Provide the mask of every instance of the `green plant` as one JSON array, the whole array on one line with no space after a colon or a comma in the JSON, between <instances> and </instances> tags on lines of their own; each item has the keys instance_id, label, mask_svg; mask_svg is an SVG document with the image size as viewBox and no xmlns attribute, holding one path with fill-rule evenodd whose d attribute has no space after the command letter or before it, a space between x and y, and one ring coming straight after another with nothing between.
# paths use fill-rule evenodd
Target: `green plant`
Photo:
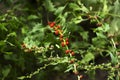
<instances>
[{"instance_id":1,"label":"green plant","mask_svg":"<svg viewBox=\"0 0 120 80\"><path fill-rule=\"evenodd\" d=\"M118 0L112 1L113 0L106 1L108 0L90 0L92 1L86 0L65 0L61 2L60 0L46 0L42 1L38 0L32 1L35 3L31 5L29 1L25 3L23 8L21 8L21 3L25 2L22 0L16 2L20 5L14 7L4 15L0 16L1 20L1 25L0 29L2 33L0 44L1 48L1 52L0 54L4 56L4 62L8 59L18 66L17 67L12 65L6 65L2 68L2 80L9 79L12 77L13 80L19 79L23 80L27 78L37 80L41 79L48 80L48 77L51 77L52 73L50 74L48 72L54 72L53 74L57 74L53 71L58 71L59 75L62 73L66 74L72 72L71 76L73 75L79 80L85 80L87 75L87 80L98 80L98 78L106 80L119 80L120 68L119 70L120 62L120 53L119 55L120 50L120 46L119 39L120 41L119 32L119 9L118 7L120 3ZM96 77L100 73L106 75L106 78ZM15 73L20 69L21 72L16 74L16 76L8 75L11 73ZM9 46L7 51L6 47L6 42ZM17 11L23 14L15 14ZM16 71L11 68L15 67ZM15 53L19 50L19 54ZM6 27L10 26L13 28ZM43 78L48 75L50 76ZM18 33L19 29L21 31ZM15 39L18 38L18 40ZM3 64L0 65L3 66ZM54 77L50 78L51 79Z\"/></svg>"}]
</instances>

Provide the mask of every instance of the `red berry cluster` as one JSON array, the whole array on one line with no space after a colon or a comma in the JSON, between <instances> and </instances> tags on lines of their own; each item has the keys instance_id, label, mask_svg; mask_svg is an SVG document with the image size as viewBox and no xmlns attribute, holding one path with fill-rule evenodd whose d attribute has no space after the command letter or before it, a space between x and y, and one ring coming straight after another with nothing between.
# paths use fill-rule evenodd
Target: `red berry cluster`
<instances>
[{"instance_id":1,"label":"red berry cluster","mask_svg":"<svg viewBox=\"0 0 120 80\"><path fill-rule=\"evenodd\" d=\"M75 55L74 51L70 50L66 50L65 53L68 54L70 53L73 57Z\"/></svg>"},{"instance_id":2,"label":"red berry cluster","mask_svg":"<svg viewBox=\"0 0 120 80\"><path fill-rule=\"evenodd\" d=\"M55 29L54 30L55 35L59 37L59 39L61 42L61 46L64 47L68 47L69 43L69 39L67 38L65 38L65 37L62 30L60 25L58 25L54 22L48 22L48 24L50 27L51 28ZM75 54L74 51L70 50L67 49L65 52L67 54L71 53L69 54L72 56L76 55Z\"/></svg>"},{"instance_id":3,"label":"red berry cluster","mask_svg":"<svg viewBox=\"0 0 120 80\"><path fill-rule=\"evenodd\" d=\"M75 52L73 50L69 49L68 48L69 43L70 45L69 38L64 36L61 26L56 24L55 22L48 22L48 26L49 24L50 28L53 28L55 35L58 36L61 44L61 47L65 47L66 49L65 50L65 54L69 55L68 54L70 55L70 57L75 55ZM76 75L79 75L79 73L76 68L77 65L75 63L76 59L74 57L70 58L70 59L69 63L72 64L76 65L74 67L74 71L72 72ZM83 76L79 76L80 80L82 77Z\"/></svg>"},{"instance_id":4,"label":"red berry cluster","mask_svg":"<svg viewBox=\"0 0 120 80\"><path fill-rule=\"evenodd\" d=\"M51 28L54 27L55 23L56 22L48 22L48 23Z\"/></svg>"}]
</instances>

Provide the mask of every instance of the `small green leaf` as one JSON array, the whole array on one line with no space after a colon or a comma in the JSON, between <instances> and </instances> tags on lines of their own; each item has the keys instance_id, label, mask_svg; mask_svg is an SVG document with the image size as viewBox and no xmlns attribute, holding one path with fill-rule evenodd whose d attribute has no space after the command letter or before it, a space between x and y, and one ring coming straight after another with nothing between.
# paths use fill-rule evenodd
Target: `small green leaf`
<instances>
[{"instance_id":1,"label":"small green leaf","mask_svg":"<svg viewBox=\"0 0 120 80\"><path fill-rule=\"evenodd\" d=\"M21 77L16 78L22 80L25 79L25 76L21 76Z\"/></svg>"},{"instance_id":2,"label":"small green leaf","mask_svg":"<svg viewBox=\"0 0 120 80\"><path fill-rule=\"evenodd\" d=\"M60 46L58 44L54 45L58 48L60 48Z\"/></svg>"},{"instance_id":3,"label":"small green leaf","mask_svg":"<svg viewBox=\"0 0 120 80\"><path fill-rule=\"evenodd\" d=\"M77 4L73 3L71 3L69 4L70 8L72 8L74 10L80 10L80 8Z\"/></svg>"},{"instance_id":4,"label":"small green leaf","mask_svg":"<svg viewBox=\"0 0 120 80\"><path fill-rule=\"evenodd\" d=\"M59 8L55 11L55 15L61 14L63 11L65 7L64 6L62 7L57 7Z\"/></svg>"},{"instance_id":5,"label":"small green leaf","mask_svg":"<svg viewBox=\"0 0 120 80\"><path fill-rule=\"evenodd\" d=\"M82 60L81 62L84 63L88 63L89 61L94 59L94 55L90 52L88 52Z\"/></svg>"},{"instance_id":6,"label":"small green leaf","mask_svg":"<svg viewBox=\"0 0 120 80\"><path fill-rule=\"evenodd\" d=\"M4 78L7 77L10 72L11 68L10 66L6 66L2 71L3 76Z\"/></svg>"},{"instance_id":7,"label":"small green leaf","mask_svg":"<svg viewBox=\"0 0 120 80\"><path fill-rule=\"evenodd\" d=\"M30 15L29 17L28 15L28 20L32 20L40 18L39 17L35 15Z\"/></svg>"},{"instance_id":8,"label":"small green leaf","mask_svg":"<svg viewBox=\"0 0 120 80\"><path fill-rule=\"evenodd\" d=\"M14 54L13 53L13 52L4 52L8 55Z\"/></svg>"},{"instance_id":9,"label":"small green leaf","mask_svg":"<svg viewBox=\"0 0 120 80\"><path fill-rule=\"evenodd\" d=\"M5 31L9 31L8 30L5 26L8 24L6 23L0 23L0 29Z\"/></svg>"},{"instance_id":10,"label":"small green leaf","mask_svg":"<svg viewBox=\"0 0 120 80\"><path fill-rule=\"evenodd\" d=\"M88 32L86 31L82 32L80 32L80 33L84 40L88 40L89 36L88 37Z\"/></svg>"},{"instance_id":11,"label":"small green leaf","mask_svg":"<svg viewBox=\"0 0 120 80\"><path fill-rule=\"evenodd\" d=\"M49 42L45 42L47 43L44 43L45 48L49 48L49 47L51 43Z\"/></svg>"},{"instance_id":12,"label":"small green leaf","mask_svg":"<svg viewBox=\"0 0 120 80\"><path fill-rule=\"evenodd\" d=\"M73 70L73 66L71 65L69 65L67 69L64 71L65 73L70 71Z\"/></svg>"},{"instance_id":13,"label":"small green leaf","mask_svg":"<svg viewBox=\"0 0 120 80\"><path fill-rule=\"evenodd\" d=\"M114 64L116 64L118 62L117 57L112 54L114 53L109 52L111 58L111 62Z\"/></svg>"},{"instance_id":14,"label":"small green leaf","mask_svg":"<svg viewBox=\"0 0 120 80\"><path fill-rule=\"evenodd\" d=\"M55 11L54 5L53 4L51 0L45 0L44 2L44 6L45 6L47 10L48 8L48 11Z\"/></svg>"},{"instance_id":15,"label":"small green leaf","mask_svg":"<svg viewBox=\"0 0 120 80\"><path fill-rule=\"evenodd\" d=\"M12 32L7 35L8 37L13 36L17 36L16 33L17 32Z\"/></svg>"},{"instance_id":16,"label":"small green leaf","mask_svg":"<svg viewBox=\"0 0 120 80\"><path fill-rule=\"evenodd\" d=\"M0 46L4 46L6 44L5 41L1 40L0 42Z\"/></svg>"}]
</instances>

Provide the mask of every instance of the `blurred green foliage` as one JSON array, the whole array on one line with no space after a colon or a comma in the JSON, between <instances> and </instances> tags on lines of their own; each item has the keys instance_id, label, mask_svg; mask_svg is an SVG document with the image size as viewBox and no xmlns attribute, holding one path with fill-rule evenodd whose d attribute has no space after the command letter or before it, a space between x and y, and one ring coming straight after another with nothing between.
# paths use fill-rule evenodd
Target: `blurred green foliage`
<instances>
[{"instance_id":1,"label":"blurred green foliage","mask_svg":"<svg viewBox=\"0 0 120 80\"><path fill-rule=\"evenodd\" d=\"M65 72L69 72L74 70L74 64L69 64L69 60L75 58L75 64L78 64L78 71L85 70L83 73L89 77L89 80L95 79L96 69L107 70L108 75L106 80L119 80L120 68L119 70L120 62L120 34L119 30L120 25L119 20L120 22L120 1L118 0L62 0L64 1L58 0L0 0L0 10L1 8L0 15L0 80L18 80L16 79L26 80L27 77L30 80L51 80L52 78L55 80L57 76L52 76L56 74L60 75ZM56 23L62 26L62 29L65 36L70 38L70 44L69 48L75 51L76 55L75 57L70 57L65 55L64 50L60 45L60 41L57 39L59 38L52 33L54 32L47 24L48 21L56 21ZM102 59L98 63L97 60L98 58L105 58L109 59L102 62ZM100 22L101 26L99 28L95 25ZM22 48L23 44L27 45L27 49ZM38 48L33 51L29 51L34 47Z\"/></svg>"}]
</instances>

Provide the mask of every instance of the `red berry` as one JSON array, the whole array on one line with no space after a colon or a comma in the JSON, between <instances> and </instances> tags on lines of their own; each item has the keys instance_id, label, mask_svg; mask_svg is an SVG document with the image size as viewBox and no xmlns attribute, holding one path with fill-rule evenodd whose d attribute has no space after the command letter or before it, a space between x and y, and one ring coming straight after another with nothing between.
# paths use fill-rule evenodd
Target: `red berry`
<instances>
[{"instance_id":1,"label":"red berry","mask_svg":"<svg viewBox=\"0 0 120 80\"><path fill-rule=\"evenodd\" d=\"M62 40L63 42L63 35L61 33L59 38L61 42Z\"/></svg>"},{"instance_id":2,"label":"red berry","mask_svg":"<svg viewBox=\"0 0 120 80\"><path fill-rule=\"evenodd\" d=\"M66 45L70 44L68 43L70 42L66 41Z\"/></svg>"},{"instance_id":3,"label":"red berry","mask_svg":"<svg viewBox=\"0 0 120 80\"><path fill-rule=\"evenodd\" d=\"M61 33L60 38L63 38L63 35Z\"/></svg>"},{"instance_id":4,"label":"red berry","mask_svg":"<svg viewBox=\"0 0 120 80\"><path fill-rule=\"evenodd\" d=\"M53 26L54 28L55 23L54 22L50 24L51 29Z\"/></svg>"},{"instance_id":5,"label":"red berry","mask_svg":"<svg viewBox=\"0 0 120 80\"><path fill-rule=\"evenodd\" d=\"M69 41L68 37L67 39L66 37L66 42Z\"/></svg>"},{"instance_id":6,"label":"red berry","mask_svg":"<svg viewBox=\"0 0 120 80\"><path fill-rule=\"evenodd\" d=\"M61 43L62 47L65 47L65 42L63 42Z\"/></svg>"},{"instance_id":7,"label":"red berry","mask_svg":"<svg viewBox=\"0 0 120 80\"><path fill-rule=\"evenodd\" d=\"M65 52L67 55L70 51L71 50L66 50Z\"/></svg>"},{"instance_id":8,"label":"red berry","mask_svg":"<svg viewBox=\"0 0 120 80\"><path fill-rule=\"evenodd\" d=\"M55 35L58 35L59 33L59 31L57 29L55 32Z\"/></svg>"},{"instance_id":9,"label":"red berry","mask_svg":"<svg viewBox=\"0 0 120 80\"><path fill-rule=\"evenodd\" d=\"M54 27L55 23L56 22L48 22L48 24L51 28Z\"/></svg>"},{"instance_id":10,"label":"red berry","mask_svg":"<svg viewBox=\"0 0 120 80\"><path fill-rule=\"evenodd\" d=\"M58 29L62 27L59 25L55 27L58 28Z\"/></svg>"},{"instance_id":11,"label":"red berry","mask_svg":"<svg viewBox=\"0 0 120 80\"><path fill-rule=\"evenodd\" d=\"M76 54L73 52L71 52L71 55L74 56Z\"/></svg>"},{"instance_id":12,"label":"red berry","mask_svg":"<svg viewBox=\"0 0 120 80\"><path fill-rule=\"evenodd\" d=\"M63 38L59 38L61 42L62 40L63 42Z\"/></svg>"}]
</instances>

